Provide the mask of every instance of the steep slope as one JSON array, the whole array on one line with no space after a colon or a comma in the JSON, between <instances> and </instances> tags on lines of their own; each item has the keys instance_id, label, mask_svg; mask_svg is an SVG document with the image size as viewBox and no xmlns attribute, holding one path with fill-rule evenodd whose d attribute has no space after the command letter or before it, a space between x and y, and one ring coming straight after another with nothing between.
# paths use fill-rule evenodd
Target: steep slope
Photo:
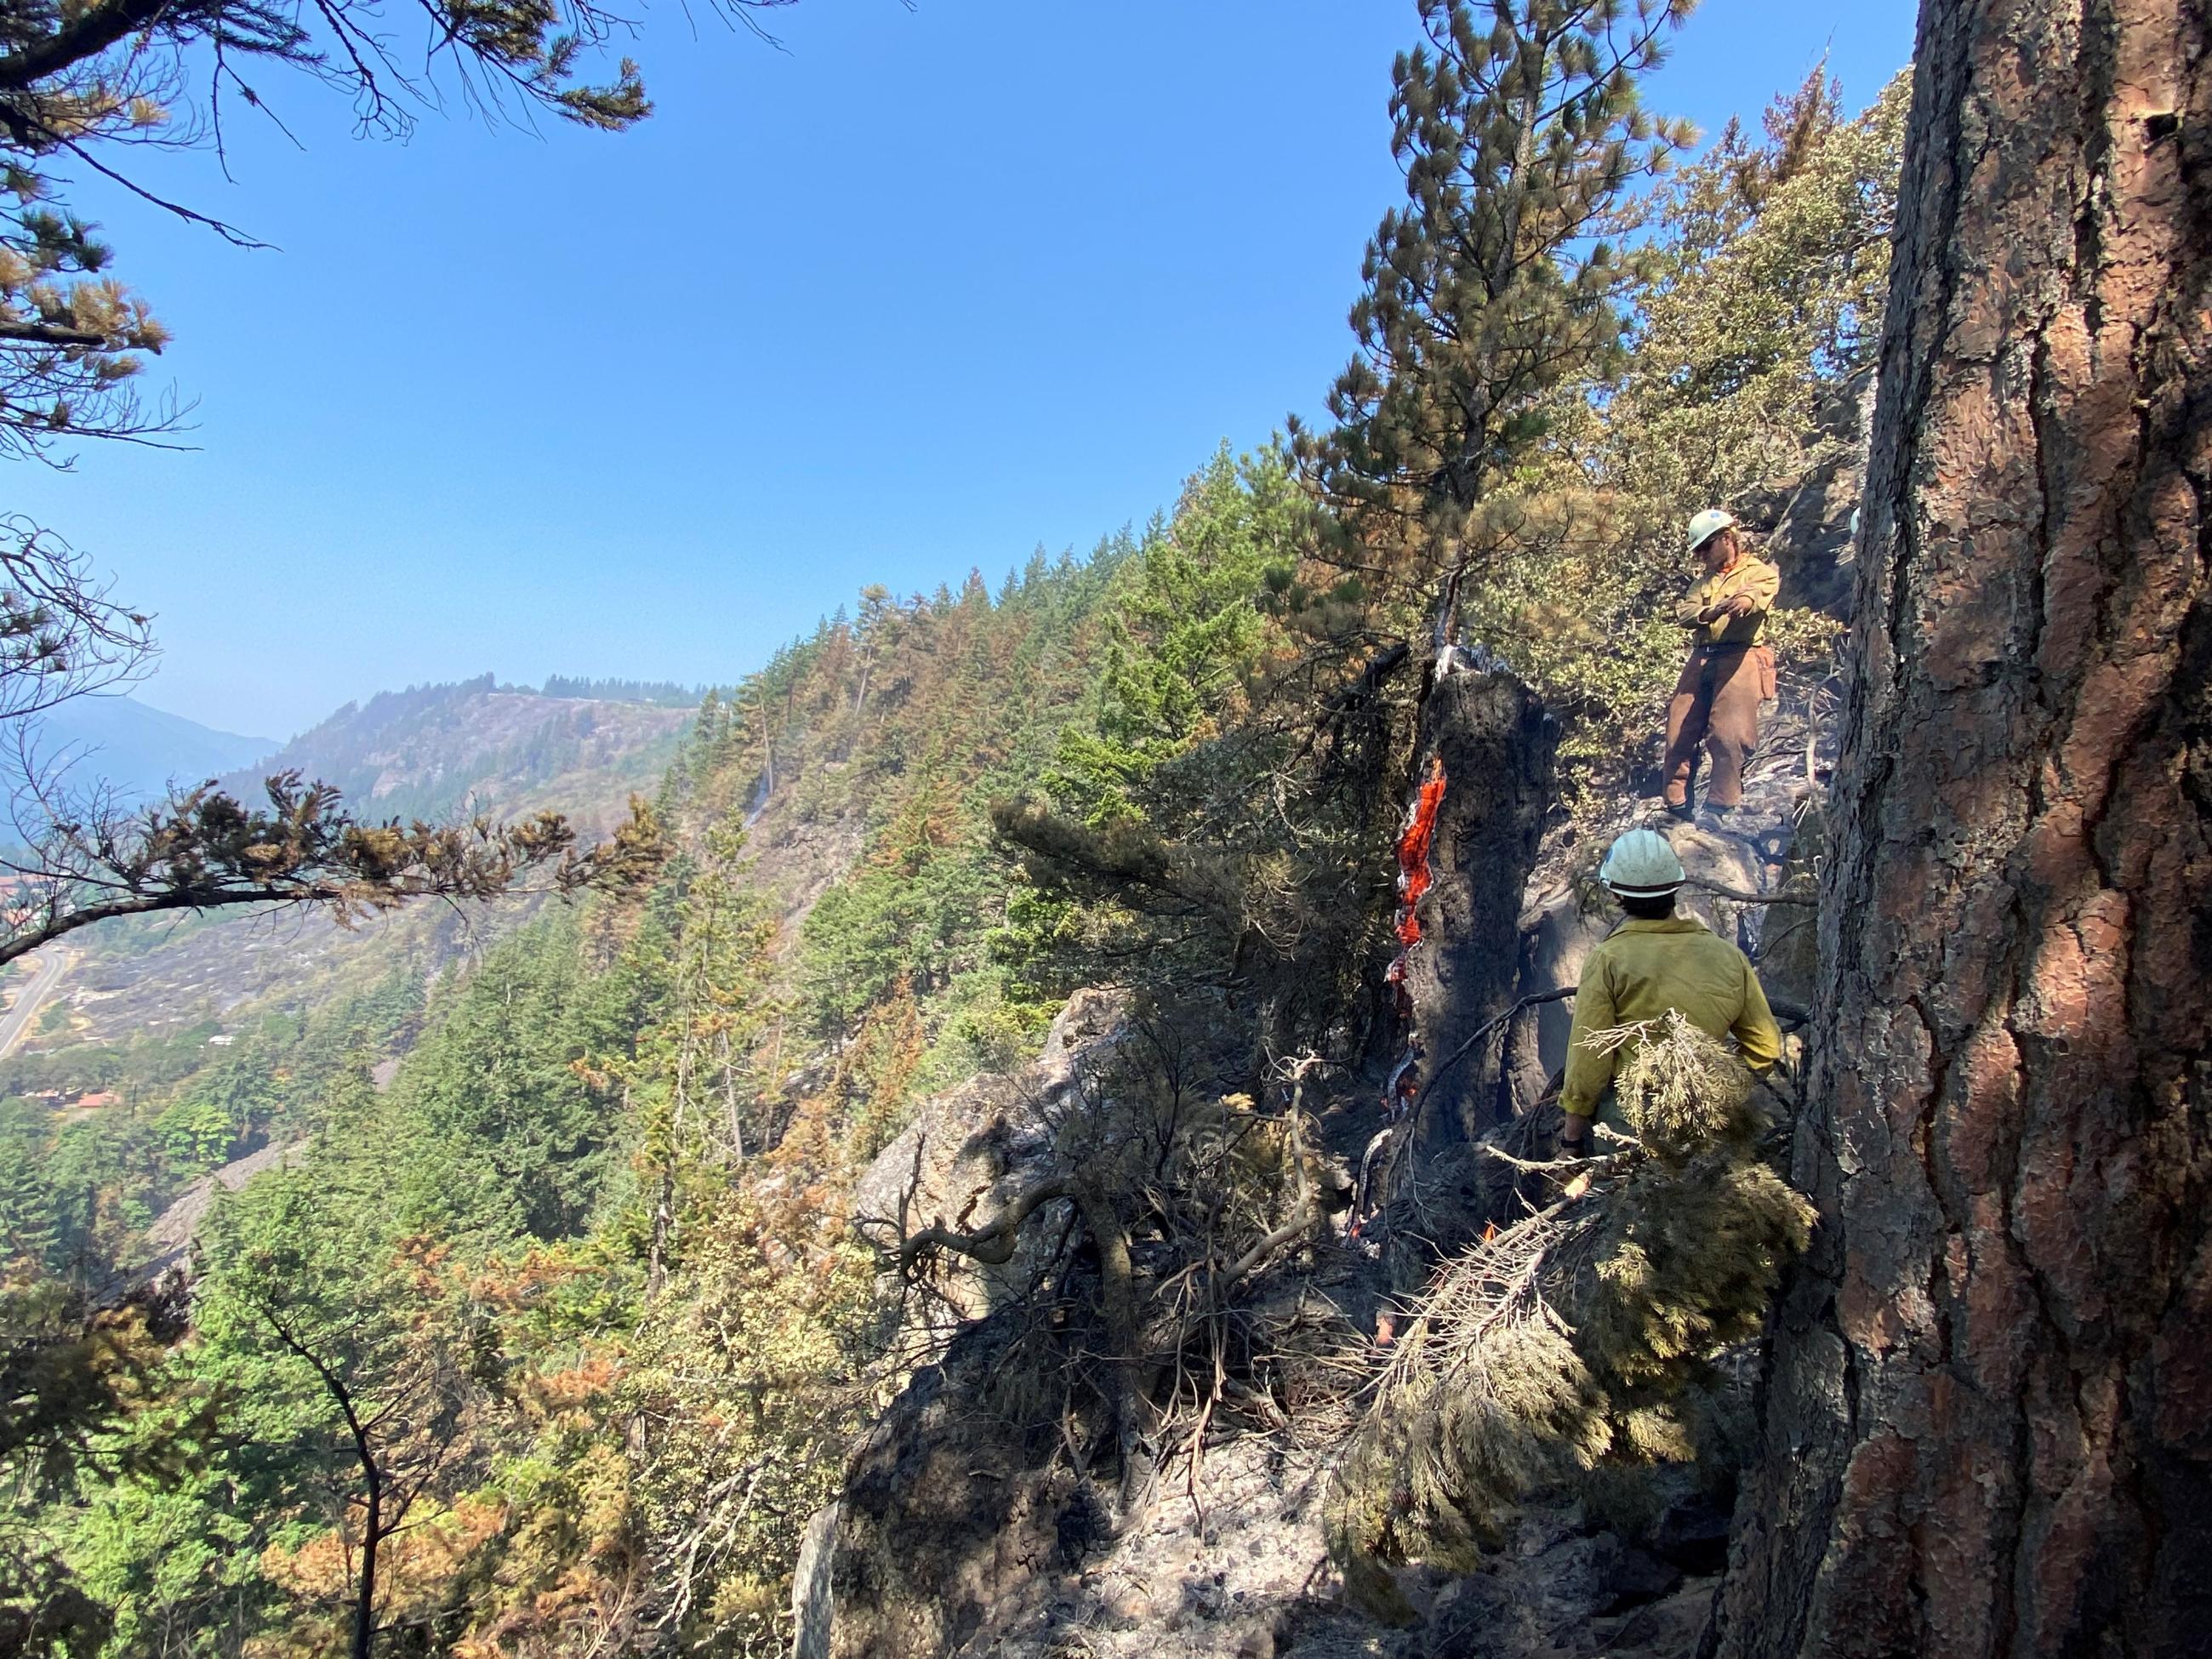
<instances>
[{"instance_id":1,"label":"steep slope","mask_svg":"<svg viewBox=\"0 0 2212 1659\"><path fill-rule=\"evenodd\" d=\"M151 1261L139 1231L197 1225L204 1268L178 1370L254 1411L232 1443L270 1475L241 1499L228 1467L143 1513L128 1492L58 1521L127 1632L227 1622L307 1643L321 1616L295 1595L343 1565L318 1540L347 1471L328 1457L315 1373L252 1358L270 1297L317 1297L316 1332L409 1329L433 1346L400 1385L459 1389L474 1402L446 1425L451 1459L386 1565L394 1610L422 1595L425 1627L489 1651L563 1651L576 1629L605 1631L609 1651L659 1651L681 1637L733 1655L775 1651L796 1527L832 1484L873 1382L863 1328L875 1322L870 1255L848 1226L851 1172L896 1130L927 1084L1032 1048L1051 1010L996 959L1011 917L1007 865L990 847L989 802L1030 786L1091 705L1107 646L1106 602L1129 545L1085 560L1037 561L994 596L980 580L900 602L877 590L728 696L707 699L657 796L680 851L649 895L547 909L419 996L428 947L373 987L331 984L307 1021L258 1019L221 1048L198 1048L198 1068L94 1111L0 1110L0 1150L20 1151L29 1191L0 1193L0 1218L64 1275ZM447 1264L483 1296L485 1346L459 1372L434 1370L447 1328ZM356 788L449 787L453 774L398 768L386 723L348 750ZM226 1560L222 1586L161 1573L184 1537ZM200 1176L274 1164L235 1196L193 1219ZM234 1274L267 1245L291 1257L258 1289ZM636 1400L659 1426L645 1437L605 1434ZM459 1581L422 1568L426 1547L479 1586L446 1607ZM306 1142L302 1157L240 1165L240 1154ZM97 1206L79 1206L83 1170L99 1170ZM218 1380L243 1364L258 1378L243 1395ZM519 1522L483 1530L471 1518L504 1510ZM280 934L269 954L310 948Z\"/></svg>"},{"instance_id":2,"label":"steep slope","mask_svg":"<svg viewBox=\"0 0 2212 1659\"><path fill-rule=\"evenodd\" d=\"M1338 1028L1344 1059L1309 1099L1321 1135L1302 1146L1276 1085L1253 1091L1252 999L1297 987L1212 941L1223 872L1107 829L1071 848L1113 852L1166 896L1155 912L1104 915L1024 873L996 843L992 805L1047 787L1074 799L1104 779L1125 816L1198 787L1197 828L1219 809L1279 816L1295 796L1258 787L1231 716L1244 707L1243 628L1279 537L1280 471L1223 461L1195 480L1175 522L1092 558L901 603L878 592L700 712L659 793L682 854L642 902L556 910L439 981L430 1001L353 1019L306 1065L288 1037L249 1031L129 1139L40 1153L60 1168L112 1167L151 1139L172 1161L167 1184L139 1188L149 1214L256 1140L311 1149L216 1208L201 1340L179 1362L209 1388L246 1374L264 1390L249 1502L224 1470L161 1513L85 1520L76 1549L121 1577L125 1625L185 1628L234 1614L306 1643L345 1573L337 1534L282 1530L285 1515L345 1517L346 1468L331 1463L313 1376L267 1369L245 1297L295 1298L301 1318L468 1341L475 1358L439 1376L455 1407L449 1455L389 1577L390 1613L501 1652L780 1651L805 1518L844 1480L848 1449L882 1418L854 1479L898 1493L863 1547L817 1528L817 1571L843 1652L892 1651L951 1572L966 1599L943 1633L1043 1654L1113 1621L1096 1650L1205 1652L1373 1635L1337 1604L1324 1567L1315 1485L1346 1414L1330 1370L1371 1327L1380 1265L1340 1224L1378 1111L1381 1073L1362 1025ZM1161 1378L1220 1376L1194 1443L1166 1453L1155 1502L1124 1508L1108 1356L1128 1351L1103 1290L1121 1246L1146 1303L1182 1282L1206 1310ZM1058 1211L1010 1260L1023 1279L978 1294L897 1249L903 1230L984 1224L1048 1158L1071 1159L1103 1202L1081 1228ZM1367 872L1340 904L1358 946L1345 976L1381 985L1394 806L1386 795L1346 843ZM1636 1600L1623 1572L1665 1583L1668 1568L1546 1522L1537 1572L1588 1571L1558 1620ZM1101 1000L1079 997L1040 1073L1024 1068L1074 971L1141 981L1115 1078L1098 1042ZM148 1570L183 1536L240 1565L223 1601ZM372 732L351 750L362 788L393 764ZM411 1051L380 1095L362 1062L400 1046ZM1456 1590L1462 1612L1518 1594L1504 1581ZM1348 798L1295 799L1294 836ZM872 1559L904 1571L864 1613ZM1571 866L1587 830L1558 823L1552 848ZM907 1489L897 1473L908 1456L945 1478ZM63 1206L56 1260L81 1246ZM1220 1275L1261 1244L1249 1279ZM947 1394L984 1416L947 1422ZM1270 846L1253 878L1281 885Z\"/></svg>"},{"instance_id":3,"label":"steep slope","mask_svg":"<svg viewBox=\"0 0 2212 1659\"><path fill-rule=\"evenodd\" d=\"M1100 1292L1056 1221L1007 1233L1011 1251L985 1249L1042 1194L1083 1190L1065 1126L1089 1121L1155 1153L1158 1078L1172 1070L1179 1112L1202 1125L1206 1105L1246 1085L1235 1046L1169 1050L1158 1029L1091 993L1078 994L1035 1066L929 1100L856 1183L856 1209L868 1225L958 1214L971 1243L953 1251L933 1288L961 1314L856 1451L835 1502L815 1517L793 1590L797 1659L886 1659L911 1651L975 1659L1284 1654L1684 1656L1705 1619L1725 1554L1732 1462L1684 1458L1528 1496L1481 1563L1401 1563L1388 1581L1389 1617L1347 1592L1328 1519L1346 1433L1391 1351L1378 1315L1404 1323L1432 1263L1527 1210L1467 1149L1471 1138L1537 1105L1564 1058L1564 1034L1540 1026L1614 916L1587 901L1598 851L1632 823L1668 829L1693 880L1684 908L1759 960L1773 895L1798 886L1794 827L1819 789L1788 747L1754 771L1744 820L1717 832L1676 826L1631 801L1599 824L1557 822L1539 848L1529 820L1551 793L1548 724L1510 677L1459 672L1437 682L1425 744L1452 763L1412 967L1413 1050L1431 1066L1409 1115L1389 1110L1382 1065L1333 1067L1304 1096L1314 1185L1335 1197L1222 1312L1235 1334L1219 1344L1153 1310L1140 1316L1160 1411L1140 1489L1106 1479L1114 1453L1073 1404L1103 1337L1082 1305ZM1132 1225L1133 1288L1170 1302L1194 1268L1171 1255L1172 1173L1147 1190L1143 1229ZM1750 1402L1739 1355L1712 1407L1735 1434ZM1803 1012L1778 996L1785 1024Z\"/></svg>"},{"instance_id":4,"label":"steep slope","mask_svg":"<svg viewBox=\"0 0 2212 1659\"><path fill-rule=\"evenodd\" d=\"M805 1659L1105 1654L1680 1655L1691 1650L1719 1567L1753 1410L1746 1346L1804 1218L1759 1137L1759 1111L1795 1112L1786 1077L1698 1154L1698 1187L1633 1152L1592 1173L1548 1172L1547 1078L1564 1052L1559 1011L1587 950L1617 915L1591 881L1603 845L1632 823L1670 830L1693 878L1689 908L1772 965L1801 974L1806 823L1835 754L1826 677L1834 609L1777 616L1784 705L1769 720L1746 811L1717 829L1676 829L1633 797L1681 644L1671 619L1683 520L1717 498L1741 507L1804 600L1838 606L1836 526L1850 522L1862 470L1847 405L1869 343L1836 322L1880 295L1901 94L1823 132L1828 89L1814 83L1773 123L1764 161L1732 142L1682 182L1686 222L1601 441L1564 439L1524 476L1557 499L1515 504L1521 548L1468 570L1462 612L1524 672L1566 729L1552 810L1513 810L1537 749L1444 728L1500 679L1492 651L1439 649L1417 618L1368 616L1384 642L1358 678L1305 627L1311 565L1260 571L1262 617L1215 627L1190 570L1163 560L1156 593L1124 593L1124 617L1150 661L1115 664L1095 732L1072 744L1050 806L1001 822L1041 879L1074 897L1066 925L1097 970L1140 985L1140 1017L1081 1057L932 1101L862 1181L915 1327L937 1335L808 1532L791 1613ZM1334 807L1363 791L1404 803L1431 752L1449 758L1446 814L1392 937L1414 948L1384 978L1370 927L1389 831ZM1629 1361L1565 1346L1578 1305L1535 1274L1547 1227L1581 1249L1559 1271L1609 1296ZM1492 1304L1521 1350L1478 1349L1426 1322L1449 1292L1472 1324ZM1435 1395L1384 1388L1400 1355L1442 1348L1463 1369ZM1286 696L1283 657L1336 668ZM1682 1266L1714 1237L1729 1243L1723 1273ZM1760 190L1715 217L1732 172ZM1428 659L1419 693L1383 677ZM947 1341L933 1322L947 1305L966 1318ZM1348 1449L1389 1449L1347 1475ZM1377 315L1408 303L1384 278ZM1363 718L1380 761L1357 764Z\"/></svg>"},{"instance_id":5,"label":"steep slope","mask_svg":"<svg viewBox=\"0 0 2212 1659\"><path fill-rule=\"evenodd\" d=\"M1709 1571L1742 1405L1741 1355L1700 1352L1708 1442L1658 1408L1637 1423L1672 1474L1541 1492L1498 1533L1514 1559L1370 1561L1357 1583L1328 1514L1328 1480L1428 1268L1548 1194L1463 1138L1502 1113L1540 1151L1546 1008L1599 927L1587 879L1605 836L1642 815L1628 787L1672 672L1676 507L1776 475L1761 434L1818 380L1786 339L1759 398L1657 361L1646 393L1723 432L1725 469L1652 481L1568 434L1547 465L1610 481L1635 511L1486 573L1461 598L1567 726L1550 811L1552 730L1490 651L1454 647L1310 556L1333 526L1276 453L1202 469L1170 520L1096 556L903 601L878 588L697 716L657 796L678 849L649 893L544 914L417 1000L399 994L310 1035L256 1030L170 1098L27 1133L47 1190L1 1193L57 1274L255 1139L308 1149L210 1209L188 1341L167 1385L234 1417L182 1492L118 1482L53 1499L51 1528L131 1642L325 1652L364 1551L364 1462L405 1470L411 1510L380 1563L378 1623L440 1650L519 1656L655 1653L864 1655L1681 1653ZM1684 846L1701 876L1750 894L1783 879L1797 809L1816 790L1828 617L1798 615L1781 651L1794 731L1761 758L1755 822ZM465 791L468 765L422 765L390 732L438 729L399 698L339 723L356 791ZM1400 811L1432 754L1457 772L1426 898L1407 888ZM1517 748L1433 724L1479 702L1509 712ZM343 1435L331 1376L375 1406L376 1447ZM1416 938L1435 947L1403 998L1389 966ZM1759 898L1712 919L1764 944Z\"/></svg>"}]
</instances>

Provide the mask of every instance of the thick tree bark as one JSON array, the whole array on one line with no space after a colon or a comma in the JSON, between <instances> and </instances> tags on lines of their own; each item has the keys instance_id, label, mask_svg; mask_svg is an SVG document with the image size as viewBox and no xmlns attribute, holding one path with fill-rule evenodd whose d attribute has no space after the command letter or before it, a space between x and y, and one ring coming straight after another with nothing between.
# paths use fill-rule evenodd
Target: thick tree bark
<instances>
[{"instance_id":1,"label":"thick tree bark","mask_svg":"<svg viewBox=\"0 0 2212 1659\"><path fill-rule=\"evenodd\" d=\"M2212 950L2212 630L2205 493L2212 479L2212 20L2203 0L1925 0L1862 544L1852 687L1823 894L1822 993L1808 1115L1795 1155L1823 1215L1814 1252L1787 1294L1766 1394L1762 1459L1741 1498L1734 1559L1709 1645L1729 1656L2177 1655L2212 1651L2212 1137L2205 1120Z\"/></svg>"},{"instance_id":2,"label":"thick tree bark","mask_svg":"<svg viewBox=\"0 0 2212 1659\"><path fill-rule=\"evenodd\" d=\"M1419 1139L1427 1149L1474 1138L1491 1127L1502 1039L1476 1052L1467 1047L1470 1036L1492 1030L1515 1000L1519 967L1521 904L1552 797L1558 730L1534 694L1511 674L1461 672L1438 681L1427 702L1415 776L1425 776L1430 756L1442 758L1447 781L1430 857L1434 883L1416 909L1424 937L1408 957L1406 981L1419 1048Z\"/></svg>"}]
</instances>

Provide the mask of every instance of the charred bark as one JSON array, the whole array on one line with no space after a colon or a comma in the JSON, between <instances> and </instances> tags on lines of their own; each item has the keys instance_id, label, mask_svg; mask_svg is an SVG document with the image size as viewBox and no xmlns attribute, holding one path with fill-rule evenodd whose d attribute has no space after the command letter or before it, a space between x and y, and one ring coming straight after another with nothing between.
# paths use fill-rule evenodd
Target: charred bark
<instances>
[{"instance_id":1,"label":"charred bark","mask_svg":"<svg viewBox=\"0 0 2212 1659\"><path fill-rule=\"evenodd\" d=\"M2212 1626L2212 1141L2205 1119L2212 930L2212 632L2205 496L2212 483L2212 21L2197 0L1926 0L1862 537L1848 714L1821 906L1821 1009L1796 1172L1822 1212L1814 1251L1787 1293L1768 1382L1760 1460L1743 1492L1732 1564L1708 1647L1727 1656L2177 1655L2205 1651Z\"/></svg>"},{"instance_id":2,"label":"charred bark","mask_svg":"<svg viewBox=\"0 0 2212 1659\"><path fill-rule=\"evenodd\" d=\"M1438 681L1428 702L1416 775L1425 775L1431 756L1442 758L1447 780L1430 859L1434 882L1417 909L1422 941L1407 961L1407 985L1419 1056L1420 1140L1431 1146L1472 1139L1491 1126L1503 1031L1496 1024L1515 1000L1520 956L1519 912L1553 791L1557 729L1534 694L1510 673L1456 673ZM1501 1030L1500 1041L1480 1054L1467 1050L1467 1037L1486 1027Z\"/></svg>"}]
</instances>

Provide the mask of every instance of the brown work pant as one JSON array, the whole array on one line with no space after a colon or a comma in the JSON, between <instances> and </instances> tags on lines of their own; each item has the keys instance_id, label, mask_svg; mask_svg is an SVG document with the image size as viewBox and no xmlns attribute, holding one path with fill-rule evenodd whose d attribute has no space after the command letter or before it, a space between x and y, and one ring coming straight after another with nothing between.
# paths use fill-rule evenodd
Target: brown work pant
<instances>
[{"instance_id":1,"label":"brown work pant","mask_svg":"<svg viewBox=\"0 0 2212 1659\"><path fill-rule=\"evenodd\" d=\"M1692 650L1668 706L1664 772L1666 803L1674 807L1688 803L1701 742L1711 759L1707 804L1730 808L1741 804L1742 770L1757 742L1759 706L1771 692L1771 659L1764 647L1697 647Z\"/></svg>"}]
</instances>

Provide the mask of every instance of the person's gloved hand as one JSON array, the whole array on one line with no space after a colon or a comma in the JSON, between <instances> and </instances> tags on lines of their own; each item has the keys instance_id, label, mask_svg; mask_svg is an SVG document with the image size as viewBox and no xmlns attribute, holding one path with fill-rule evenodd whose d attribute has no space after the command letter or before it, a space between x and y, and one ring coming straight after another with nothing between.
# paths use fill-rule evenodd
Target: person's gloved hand
<instances>
[{"instance_id":1,"label":"person's gloved hand","mask_svg":"<svg viewBox=\"0 0 2212 1659\"><path fill-rule=\"evenodd\" d=\"M1593 1156L1595 1151L1591 1119L1564 1113L1556 1155L1559 1160L1581 1160ZM1580 1170L1566 1179L1559 1193L1563 1200L1578 1199L1589 1190L1592 1179L1590 1170Z\"/></svg>"}]
</instances>

